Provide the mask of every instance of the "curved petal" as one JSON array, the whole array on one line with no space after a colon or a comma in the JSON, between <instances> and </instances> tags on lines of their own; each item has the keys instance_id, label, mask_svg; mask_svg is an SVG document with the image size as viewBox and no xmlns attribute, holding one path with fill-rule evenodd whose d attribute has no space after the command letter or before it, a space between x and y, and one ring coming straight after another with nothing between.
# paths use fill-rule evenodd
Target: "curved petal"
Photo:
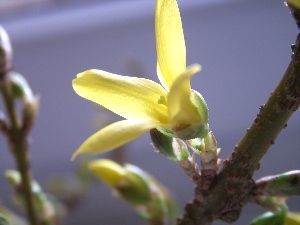
<instances>
[{"instance_id":1,"label":"curved petal","mask_svg":"<svg viewBox=\"0 0 300 225\"><path fill-rule=\"evenodd\" d=\"M72 84L75 91L80 96L99 104L117 114L127 119L136 118L145 118L159 121L166 123L168 119L167 109L165 105L158 103L159 99L166 98L166 91L158 84L148 79L123 76L118 75L99 70L89 70L82 73L78 74L77 78L73 80Z\"/></svg>"},{"instance_id":2,"label":"curved petal","mask_svg":"<svg viewBox=\"0 0 300 225\"><path fill-rule=\"evenodd\" d=\"M201 65L196 64L187 68L175 81L172 86L168 95L168 104L167 102L168 107L170 122L172 124L188 124L201 121L201 118L195 106L192 102L190 97L191 97L190 77L194 74L201 70Z\"/></svg>"},{"instance_id":3,"label":"curved petal","mask_svg":"<svg viewBox=\"0 0 300 225\"><path fill-rule=\"evenodd\" d=\"M111 124L97 132L88 138L79 148L72 156L73 161L77 155L86 153L91 154L97 154L109 151L131 141L141 135L145 132L151 129L163 125L160 123L155 121L142 119L132 119L128 120L124 120Z\"/></svg>"},{"instance_id":4,"label":"curved petal","mask_svg":"<svg viewBox=\"0 0 300 225\"><path fill-rule=\"evenodd\" d=\"M163 86L168 90L169 90L171 86L174 81L186 68L186 51L181 19L180 14L176 0L157 0L156 4L155 19L156 44L157 56L158 57L157 70L158 76Z\"/></svg>"}]
</instances>

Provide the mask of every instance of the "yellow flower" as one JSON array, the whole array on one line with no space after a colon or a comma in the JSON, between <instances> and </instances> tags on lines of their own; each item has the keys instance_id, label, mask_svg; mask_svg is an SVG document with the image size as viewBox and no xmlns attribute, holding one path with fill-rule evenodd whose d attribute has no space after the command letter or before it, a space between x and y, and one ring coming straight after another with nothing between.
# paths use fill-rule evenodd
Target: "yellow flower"
<instances>
[{"instance_id":1,"label":"yellow flower","mask_svg":"<svg viewBox=\"0 0 300 225\"><path fill-rule=\"evenodd\" d=\"M94 134L85 141L73 155L73 160L78 154L85 153L101 153L118 147L134 139L149 130L155 128L166 134L184 139L189 139L200 136L206 136L208 129L208 110L205 101L199 93L191 89L190 84L190 79L192 75L200 71L201 66L197 64L186 67L186 53L184 37L179 9L176 0L157 0L156 4L155 19L156 48L157 52L157 71L158 77L162 85L148 79L123 76L114 74L100 70L89 70L79 74L72 84L74 89L77 94L106 108L126 119L112 124L102 129Z\"/></svg>"}]
</instances>

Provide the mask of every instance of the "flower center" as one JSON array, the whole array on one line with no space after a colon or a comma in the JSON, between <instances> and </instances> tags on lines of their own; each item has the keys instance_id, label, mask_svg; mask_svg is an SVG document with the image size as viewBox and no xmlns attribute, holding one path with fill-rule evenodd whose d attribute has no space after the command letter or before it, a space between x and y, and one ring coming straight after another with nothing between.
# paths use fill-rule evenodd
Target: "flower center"
<instances>
[{"instance_id":1,"label":"flower center","mask_svg":"<svg viewBox=\"0 0 300 225\"><path fill-rule=\"evenodd\" d=\"M178 132L182 131L186 129L190 126L192 125L190 124L177 124L177 125L172 128L172 129L174 132Z\"/></svg>"},{"instance_id":2,"label":"flower center","mask_svg":"<svg viewBox=\"0 0 300 225\"><path fill-rule=\"evenodd\" d=\"M162 104L166 106L167 106L166 100L165 96L163 96L161 95L157 102L158 104Z\"/></svg>"}]
</instances>

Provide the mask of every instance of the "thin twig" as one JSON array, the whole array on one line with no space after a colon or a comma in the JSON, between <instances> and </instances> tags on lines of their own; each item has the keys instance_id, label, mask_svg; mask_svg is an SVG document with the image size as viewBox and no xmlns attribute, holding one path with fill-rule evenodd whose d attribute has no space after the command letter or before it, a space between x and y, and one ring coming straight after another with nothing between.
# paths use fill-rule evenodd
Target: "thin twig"
<instances>
[{"instance_id":1,"label":"thin twig","mask_svg":"<svg viewBox=\"0 0 300 225\"><path fill-rule=\"evenodd\" d=\"M8 36L5 30L0 25L0 88L7 113L10 124L5 120L2 115L0 124L1 128L0 131L4 133L8 140L9 146L12 153L15 158L16 164L21 177L21 188L24 199L25 206L27 213L28 220L30 225L38 225L37 215L34 204L34 200L31 185L31 179L30 164L28 158L28 151L27 132L26 135L23 131L23 127L15 107L15 97L12 88L11 79L10 75L12 70L12 49L10 41Z\"/></svg>"},{"instance_id":2,"label":"thin twig","mask_svg":"<svg viewBox=\"0 0 300 225\"><path fill-rule=\"evenodd\" d=\"M22 134L22 130L18 116L15 110L14 105L13 99L9 82L2 80L1 85L1 89L4 102L10 122L11 128L10 126L9 145L11 150L15 158L16 164L17 164L17 168L20 173L22 180L22 189L27 212L28 219L31 225L37 225L37 217L35 209L34 204L33 194L31 188L31 182L30 165L28 157L28 147L27 138Z\"/></svg>"}]
</instances>

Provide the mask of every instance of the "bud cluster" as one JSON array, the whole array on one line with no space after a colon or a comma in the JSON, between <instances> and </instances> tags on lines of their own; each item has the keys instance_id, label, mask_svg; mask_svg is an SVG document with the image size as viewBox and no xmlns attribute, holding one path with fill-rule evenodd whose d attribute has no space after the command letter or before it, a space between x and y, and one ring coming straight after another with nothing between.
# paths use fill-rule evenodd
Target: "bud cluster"
<instances>
[{"instance_id":1,"label":"bud cluster","mask_svg":"<svg viewBox=\"0 0 300 225\"><path fill-rule=\"evenodd\" d=\"M172 197L168 192L166 188L164 187L156 180L152 176L133 164L126 164L122 166L112 160L106 159L99 159L101 160L96 160L89 163L89 169L102 181L113 190L113 194L117 197L133 207L138 214L147 220L155 224L156 222L165 220L166 217L173 221L176 217L177 213L176 205Z\"/></svg>"}]
</instances>

